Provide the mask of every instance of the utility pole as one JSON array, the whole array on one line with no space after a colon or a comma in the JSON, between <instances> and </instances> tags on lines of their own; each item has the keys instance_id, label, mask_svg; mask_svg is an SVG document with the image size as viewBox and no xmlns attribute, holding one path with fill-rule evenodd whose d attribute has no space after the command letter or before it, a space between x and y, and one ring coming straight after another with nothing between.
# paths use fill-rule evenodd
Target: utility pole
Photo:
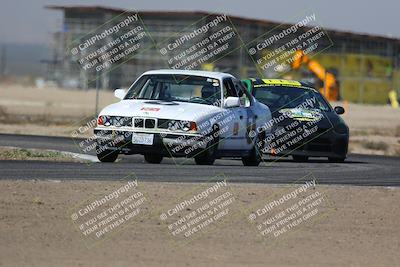
<instances>
[{"instance_id":1,"label":"utility pole","mask_svg":"<svg viewBox=\"0 0 400 267\"><path fill-rule=\"evenodd\" d=\"M99 115L98 114L99 98L100 82L100 76L97 72L96 74L96 90L95 107L95 116Z\"/></svg>"},{"instance_id":2,"label":"utility pole","mask_svg":"<svg viewBox=\"0 0 400 267\"><path fill-rule=\"evenodd\" d=\"M4 77L6 73L6 66L7 62L5 61L7 61L6 54L6 47L4 43L2 46L0 62L0 77Z\"/></svg>"},{"instance_id":3,"label":"utility pole","mask_svg":"<svg viewBox=\"0 0 400 267\"><path fill-rule=\"evenodd\" d=\"M323 80L324 87L324 96L327 97L327 84L326 79L327 75L327 71L325 68L324 75L324 82Z\"/></svg>"}]
</instances>

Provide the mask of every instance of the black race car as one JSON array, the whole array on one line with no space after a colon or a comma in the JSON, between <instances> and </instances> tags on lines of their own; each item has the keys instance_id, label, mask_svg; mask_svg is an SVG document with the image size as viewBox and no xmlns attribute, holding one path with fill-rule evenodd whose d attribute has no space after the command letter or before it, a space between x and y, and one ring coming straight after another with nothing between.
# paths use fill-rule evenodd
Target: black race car
<instances>
[{"instance_id":1,"label":"black race car","mask_svg":"<svg viewBox=\"0 0 400 267\"><path fill-rule=\"evenodd\" d=\"M339 115L345 112L344 108L339 106L332 108L326 99L315 89L311 86L305 83L296 81L275 79L250 79L241 80L255 98L270 108L272 115L272 120L257 131L265 131L272 134L267 135L263 153L279 156L286 156L291 155L295 161L307 161L309 157L328 157L330 162L343 162L346 157L348 149L349 133L349 129L343 120Z\"/></svg>"}]
</instances>

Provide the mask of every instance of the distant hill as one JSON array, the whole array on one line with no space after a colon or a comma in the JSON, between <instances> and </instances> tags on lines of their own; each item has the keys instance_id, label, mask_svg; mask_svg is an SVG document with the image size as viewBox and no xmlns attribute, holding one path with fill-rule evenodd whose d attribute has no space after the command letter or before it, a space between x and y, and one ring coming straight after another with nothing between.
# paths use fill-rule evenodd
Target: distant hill
<instances>
[{"instance_id":1,"label":"distant hill","mask_svg":"<svg viewBox=\"0 0 400 267\"><path fill-rule=\"evenodd\" d=\"M3 46L5 46L6 56L6 73L13 75L23 75L44 76L45 72L45 65L40 61L42 60L51 59L51 51L47 45L26 44L14 43L10 43L4 44L0 43L0 59L3 51Z\"/></svg>"}]
</instances>

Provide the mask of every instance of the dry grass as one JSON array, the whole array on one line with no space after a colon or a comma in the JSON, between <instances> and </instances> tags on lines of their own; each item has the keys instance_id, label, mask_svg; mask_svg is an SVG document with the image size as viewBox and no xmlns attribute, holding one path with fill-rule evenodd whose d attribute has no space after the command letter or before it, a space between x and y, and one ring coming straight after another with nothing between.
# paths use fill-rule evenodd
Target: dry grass
<instances>
[{"instance_id":1,"label":"dry grass","mask_svg":"<svg viewBox=\"0 0 400 267\"><path fill-rule=\"evenodd\" d=\"M77 160L71 156L60 152L47 150L31 149L12 148L6 147L0 147L0 160L38 160L61 161L71 161L75 162L79 160Z\"/></svg>"},{"instance_id":2,"label":"dry grass","mask_svg":"<svg viewBox=\"0 0 400 267\"><path fill-rule=\"evenodd\" d=\"M50 151L40 151L28 149L17 149L1 150L0 148L0 158L5 159L10 159L12 160L17 159L21 159L21 160L25 159L46 158L50 158L63 157L64 155L58 152Z\"/></svg>"},{"instance_id":3,"label":"dry grass","mask_svg":"<svg viewBox=\"0 0 400 267\"><path fill-rule=\"evenodd\" d=\"M5 107L0 106L0 119L2 119L8 117L8 115Z\"/></svg>"},{"instance_id":4,"label":"dry grass","mask_svg":"<svg viewBox=\"0 0 400 267\"><path fill-rule=\"evenodd\" d=\"M395 129L395 133L393 134L397 137L400 137L400 125L398 125Z\"/></svg>"},{"instance_id":5,"label":"dry grass","mask_svg":"<svg viewBox=\"0 0 400 267\"><path fill-rule=\"evenodd\" d=\"M386 143L382 141L376 142L375 141L363 140L361 143L362 147L367 148L365 149L378 150L387 151L389 149L389 145Z\"/></svg>"}]
</instances>

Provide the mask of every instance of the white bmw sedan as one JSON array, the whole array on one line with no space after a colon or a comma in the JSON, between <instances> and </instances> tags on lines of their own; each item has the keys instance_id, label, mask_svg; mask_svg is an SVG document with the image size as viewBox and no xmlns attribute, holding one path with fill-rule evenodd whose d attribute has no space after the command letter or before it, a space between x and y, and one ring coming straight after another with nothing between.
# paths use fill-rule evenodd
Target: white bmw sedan
<instances>
[{"instance_id":1,"label":"white bmw sedan","mask_svg":"<svg viewBox=\"0 0 400 267\"><path fill-rule=\"evenodd\" d=\"M214 72L178 70L152 70L144 73L132 84L128 90L116 89L114 95L122 101L105 107L99 114L95 131L97 146L96 150L99 160L103 162L114 162L120 154L143 154L147 163L160 163L164 157L190 157L195 159L196 164L203 165L212 165L217 158L227 157L234 158L241 158L244 165L253 166L259 165L262 156L261 151L265 144L265 137L269 131L257 131L271 119L271 113L267 106L259 102L248 92L240 81L230 74Z\"/></svg>"}]
</instances>

